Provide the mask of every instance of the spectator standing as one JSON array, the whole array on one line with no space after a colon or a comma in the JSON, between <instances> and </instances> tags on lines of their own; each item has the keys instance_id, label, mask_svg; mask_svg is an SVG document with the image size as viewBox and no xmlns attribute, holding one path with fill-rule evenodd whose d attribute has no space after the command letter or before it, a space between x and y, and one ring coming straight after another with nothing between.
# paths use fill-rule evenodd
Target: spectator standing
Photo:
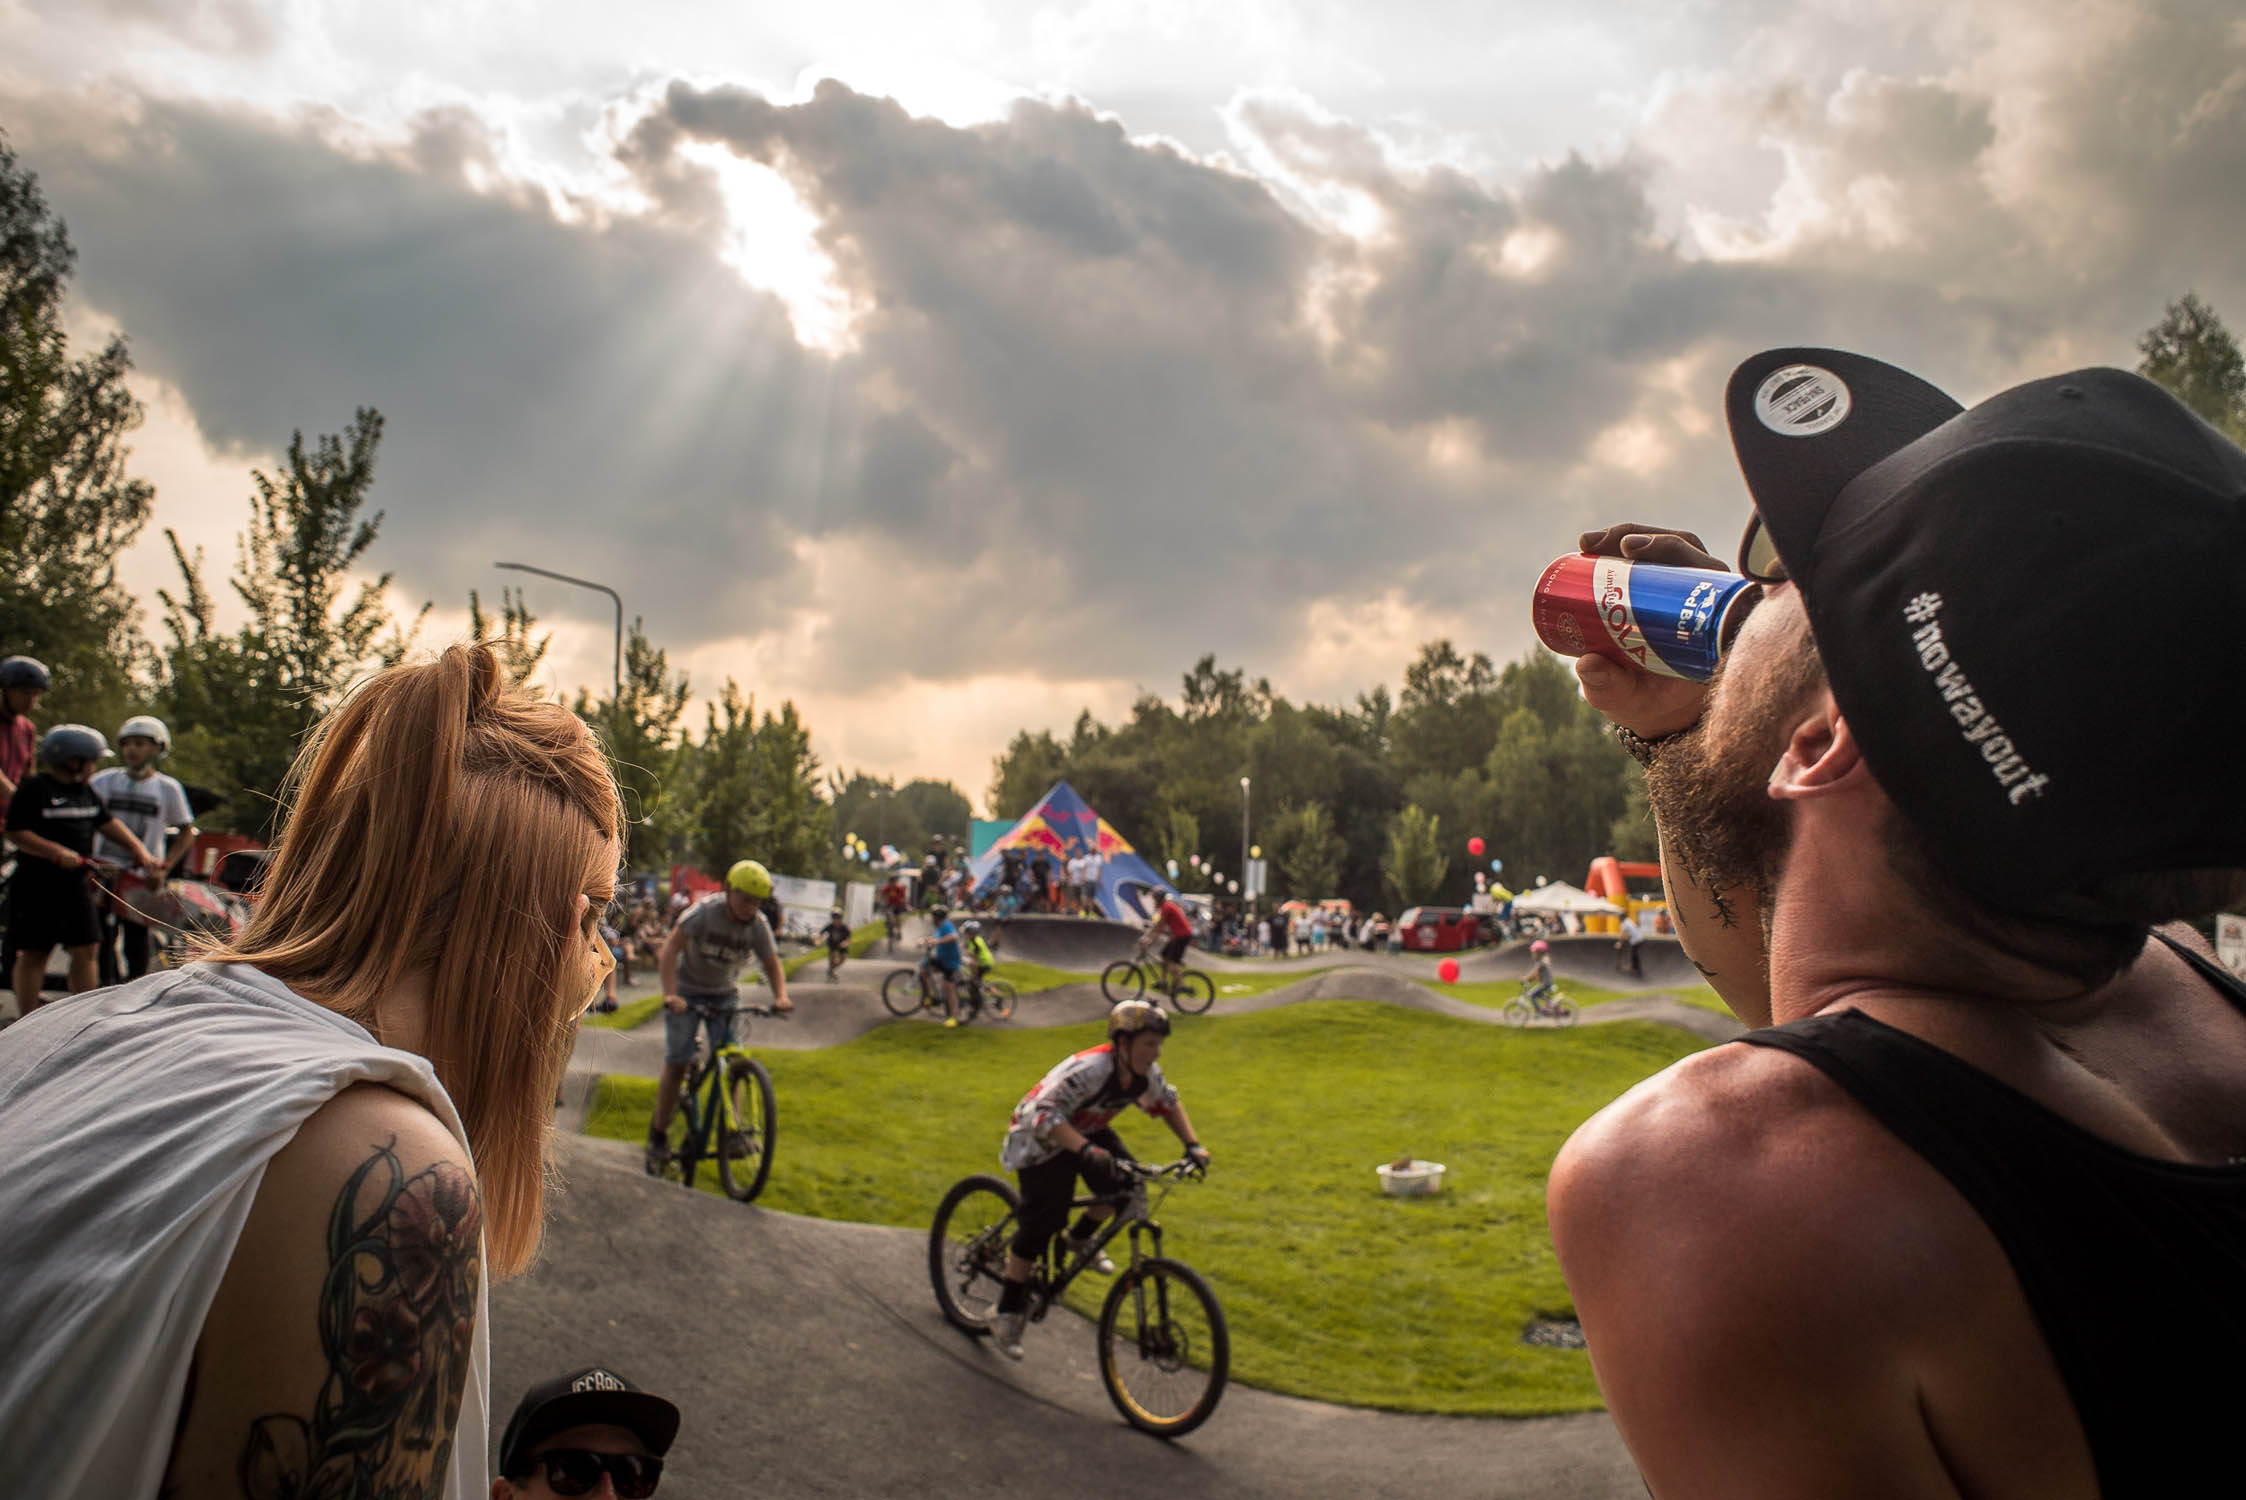
<instances>
[{"instance_id":1,"label":"spectator standing","mask_svg":"<svg viewBox=\"0 0 2246 1500\"><path fill-rule=\"evenodd\" d=\"M576 715L513 690L495 653L479 645L374 674L314 727L290 777L282 832L250 927L207 960L37 1011L0 1036L0 1330L0 1467L9 1495L102 1497L243 1494L340 1493L365 1473L401 1494L480 1500L489 1493L486 1277L523 1271L539 1241L550 1107L581 1014L607 967L594 926L621 857L621 811L604 755Z\"/></svg>"},{"instance_id":2,"label":"spectator standing","mask_svg":"<svg viewBox=\"0 0 2246 1500\"><path fill-rule=\"evenodd\" d=\"M18 785L31 773L36 759L37 729L29 715L51 682L46 667L31 657L19 655L0 660L0 797L12 798Z\"/></svg>"},{"instance_id":3,"label":"spectator standing","mask_svg":"<svg viewBox=\"0 0 2246 1500\"><path fill-rule=\"evenodd\" d=\"M1750 1031L1642 1082L1576 1132L1551 1173L1549 1224L1604 1396L1656 1495L2206 1495L2236 1492L2246 1313L2246 988L2181 920L2246 899L2246 824L2234 812L2246 700L2210 686L2205 655L2176 643L2221 638L2246 604L2246 454L2155 385L2117 370L2084 370L2003 391L1970 411L1905 371L1839 350L1781 349L1751 358L1731 378L1728 423L1754 506L1739 562L1762 589L1708 689L1585 658L1582 686L1644 766L1682 944ZM1712 564L1695 538L1621 525L1583 538L1584 551L1682 567ZM2189 582L2139 609L2115 583L2152 559L2188 561Z\"/></svg>"},{"instance_id":4,"label":"spectator standing","mask_svg":"<svg viewBox=\"0 0 2246 1500\"><path fill-rule=\"evenodd\" d=\"M119 730L119 754L125 764L96 771L89 784L109 815L131 831L141 846L163 864L163 880L175 877L192 853L199 833L184 789L178 781L156 767L170 750L169 730L159 718L143 715L128 719ZM100 983L107 985L148 972L151 933L146 925L122 918L112 904L104 903L98 966ZM96 835L95 857L121 864L132 862L132 851L104 835Z\"/></svg>"},{"instance_id":5,"label":"spectator standing","mask_svg":"<svg viewBox=\"0 0 2246 1500\"><path fill-rule=\"evenodd\" d=\"M1634 916L1626 912L1621 921L1616 949L1618 955L1617 966L1640 978L1644 975L1641 952L1643 933Z\"/></svg>"}]
</instances>

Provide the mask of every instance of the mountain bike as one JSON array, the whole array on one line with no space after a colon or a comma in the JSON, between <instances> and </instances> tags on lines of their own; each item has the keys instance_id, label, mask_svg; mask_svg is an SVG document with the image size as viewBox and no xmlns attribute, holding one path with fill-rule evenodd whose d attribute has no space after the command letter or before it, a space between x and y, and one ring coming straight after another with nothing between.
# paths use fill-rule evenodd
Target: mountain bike
<instances>
[{"instance_id":1,"label":"mountain bike","mask_svg":"<svg viewBox=\"0 0 2246 1500\"><path fill-rule=\"evenodd\" d=\"M1562 1027L1575 1025L1579 1010L1577 1003L1555 989L1541 995L1533 991L1529 982L1523 979L1519 995L1506 1003L1501 1016L1508 1025L1527 1026L1538 1020Z\"/></svg>"},{"instance_id":2,"label":"mountain bike","mask_svg":"<svg viewBox=\"0 0 2246 1500\"><path fill-rule=\"evenodd\" d=\"M1189 1158L1154 1167L1120 1158L1115 1165L1136 1180L1126 1192L1078 1197L1069 1205L1072 1213L1103 1203L1118 1210L1081 1251L1071 1257L1056 1233L1032 1270L1029 1319L1039 1323L1079 1274L1120 1234L1130 1233L1128 1264L1117 1276L1099 1312L1096 1337L1100 1376L1112 1402L1131 1425L1163 1437L1179 1437L1203 1424L1214 1411L1229 1379L1228 1327L1214 1294L1198 1272L1162 1255L1162 1231L1151 1210L1181 1179L1205 1175ZM1013 1185L996 1176L976 1174L952 1186L937 1210L929 1240L929 1269L938 1304L947 1320L972 1337L987 1334L996 1312L1021 1203ZM1160 1184L1161 1194L1150 1202L1149 1185Z\"/></svg>"},{"instance_id":3,"label":"mountain bike","mask_svg":"<svg viewBox=\"0 0 2246 1500\"><path fill-rule=\"evenodd\" d=\"M942 1011L941 981L931 964L924 962L916 967L895 969L884 981L881 992L883 1003L890 1013L899 1017L910 1016L920 1011ZM972 1021L986 1011L998 1020L1012 1017L1019 996L1014 984L993 974L970 978L964 968L954 986L961 1020Z\"/></svg>"},{"instance_id":4,"label":"mountain bike","mask_svg":"<svg viewBox=\"0 0 2246 1500\"><path fill-rule=\"evenodd\" d=\"M1205 971L1182 969L1175 990L1168 986L1161 963L1147 958L1143 951L1131 958L1113 961L1103 970L1100 981L1103 996L1112 1004L1142 997L1149 988L1170 999L1175 1009L1188 1013L1204 1013L1213 1003L1216 992L1213 980Z\"/></svg>"},{"instance_id":5,"label":"mountain bike","mask_svg":"<svg viewBox=\"0 0 2246 1500\"><path fill-rule=\"evenodd\" d=\"M747 1204L758 1196L769 1177L776 1134L774 1093L769 1073L737 1039L711 1054L703 1028L696 1027L696 1057L683 1084L668 1134L669 1155L662 1167L649 1171L692 1187L697 1183L701 1162L714 1157L718 1181L728 1197ZM770 1007L732 1006L727 1015L775 1016Z\"/></svg>"}]
</instances>

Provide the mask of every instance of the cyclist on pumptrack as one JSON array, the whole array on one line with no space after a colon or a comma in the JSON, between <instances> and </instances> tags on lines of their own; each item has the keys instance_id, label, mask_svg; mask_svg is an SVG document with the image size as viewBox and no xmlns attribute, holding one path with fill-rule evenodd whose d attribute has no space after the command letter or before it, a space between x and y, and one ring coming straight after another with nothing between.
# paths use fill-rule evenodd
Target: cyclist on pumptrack
<instances>
[{"instance_id":1,"label":"cyclist on pumptrack","mask_svg":"<svg viewBox=\"0 0 2246 1500\"><path fill-rule=\"evenodd\" d=\"M1128 1191L1132 1181L1115 1162L1134 1159L1109 1123L1132 1103L1169 1125L1196 1164L1205 1167L1211 1155L1198 1141L1181 1100L1156 1062L1170 1028L1167 1013L1149 1001L1131 1000L1115 1005L1108 1020L1108 1043L1076 1054L1054 1067L1016 1106L1001 1153L1002 1164L1018 1173L1021 1207L992 1331L997 1348L1012 1359L1022 1358L1021 1337L1029 1306L1034 1262L1063 1223L1080 1174L1089 1192L1100 1194ZM1063 1248L1077 1254L1114 1210L1104 1205L1089 1209L1063 1239ZM1089 1269L1113 1275L1114 1264L1103 1254Z\"/></svg>"},{"instance_id":2,"label":"cyclist on pumptrack","mask_svg":"<svg viewBox=\"0 0 2246 1500\"><path fill-rule=\"evenodd\" d=\"M833 982L838 970L848 957L848 950L853 934L840 906L832 909L829 923L820 931L827 954L828 981Z\"/></svg>"},{"instance_id":3,"label":"cyclist on pumptrack","mask_svg":"<svg viewBox=\"0 0 2246 1500\"><path fill-rule=\"evenodd\" d=\"M1163 943L1160 958L1163 968L1165 991L1174 994L1180 982L1185 953L1194 933L1191 918L1173 896L1165 895L1148 927L1142 947L1160 939Z\"/></svg>"},{"instance_id":4,"label":"cyclist on pumptrack","mask_svg":"<svg viewBox=\"0 0 2246 1500\"><path fill-rule=\"evenodd\" d=\"M1529 971L1523 976L1524 997L1533 1001L1547 1001L1556 993L1549 944L1541 938L1530 943L1532 962Z\"/></svg>"},{"instance_id":5,"label":"cyclist on pumptrack","mask_svg":"<svg viewBox=\"0 0 2246 1500\"><path fill-rule=\"evenodd\" d=\"M669 1157L668 1133L683 1077L694 1060L697 1028L706 1028L713 1053L732 1043L733 1012L738 1004L736 976L753 951L773 992L776 1013L793 1010L771 931L759 905L774 889L769 871L755 860L740 860L728 870L724 890L701 898L682 915L663 943L658 960L665 1011L665 1055L646 1150L646 1171L659 1176Z\"/></svg>"}]
</instances>

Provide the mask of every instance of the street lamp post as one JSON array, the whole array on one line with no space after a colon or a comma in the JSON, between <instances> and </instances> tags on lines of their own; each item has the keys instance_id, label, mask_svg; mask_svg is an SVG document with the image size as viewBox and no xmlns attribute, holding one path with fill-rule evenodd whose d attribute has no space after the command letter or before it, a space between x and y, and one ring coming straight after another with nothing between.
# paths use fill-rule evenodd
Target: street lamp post
<instances>
[{"instance_id":1,"label":"street lamp post","mask_svg":"<svg viewBox=\"0 0 2246 1500\"><path fill-rule=\"evenodd\" d=\"M527 572L607 594L615 605L615 639L613 668L615 697L621 698L621 685L622 602L616 591L602 584L526 564L511 562L494 562L494 566L499 569Z\"/></svg>"},{"instance_id":2,"label":"street lamp post","mask_svg":"<svg viewBox=\"0 0 2246 1500\"><path fill-rule=\"evenodd\" d=\"M1244 775L1239 779L1243 797L1241 848L1243 892L1251 901L1255 893L1251 880L1251 867L1249 862L1250 778Z\"/></svg>"}]
</instances>

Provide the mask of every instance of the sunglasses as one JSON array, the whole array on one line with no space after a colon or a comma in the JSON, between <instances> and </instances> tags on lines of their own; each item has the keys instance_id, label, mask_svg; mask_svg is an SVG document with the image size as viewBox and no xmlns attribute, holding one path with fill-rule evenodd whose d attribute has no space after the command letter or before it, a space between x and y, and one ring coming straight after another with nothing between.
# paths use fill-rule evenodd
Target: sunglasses
<instances>
[{"instance_id":1,"label":"sunglasses","mask_svg":"<svg viewBox=\"0 0 2246 1500\"><path fill-rule=\"evenodd\" d=\"M572 1497L588 1494L596 1488L604 1471L609 1476L619 1500L644 1500L655 1493L664 1462L655 1456L636 1454L608 1454L576 1449L553 1449L537 1455L531 1462L544 1465L546 1484L557 1496Z\"/></svg>"},{"instance_id":2,"label":"sunglasses","mask_svg":"<svg viewBox=\"0 0 2246 1500\"><path fill-rule=\"evenodd\" d=\"M1790 576L1758 511L1751 516L1741 542L1738 557L1738 571L1748 579L1768 585L1786 582Z\"/></svg>"}]
</instances>

